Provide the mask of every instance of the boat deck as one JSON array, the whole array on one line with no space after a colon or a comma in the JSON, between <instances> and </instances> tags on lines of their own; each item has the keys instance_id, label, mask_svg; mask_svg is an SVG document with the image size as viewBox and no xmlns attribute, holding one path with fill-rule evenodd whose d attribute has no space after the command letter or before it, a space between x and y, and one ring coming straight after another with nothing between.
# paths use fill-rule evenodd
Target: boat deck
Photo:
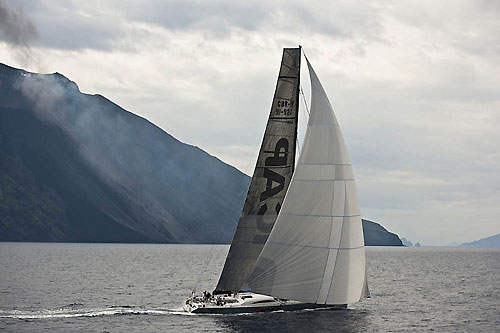
<instances>
[{"instance_id":1,"label":"boat deck","mask_svg":"<svg viewBox=\"0 0 500 333\"><path fill-rule=\"evenodd\" d=\"M201 314L230 314L251 313L281 311L293 311L307 309L330 308L345 309L348 305L331 305L308 303L297 301L280 299L270 296L252 293L240 293L229 295L217 295L208 297L194 296L187 299L184 308L186 312Z\"/></svg>"}]
</instances>

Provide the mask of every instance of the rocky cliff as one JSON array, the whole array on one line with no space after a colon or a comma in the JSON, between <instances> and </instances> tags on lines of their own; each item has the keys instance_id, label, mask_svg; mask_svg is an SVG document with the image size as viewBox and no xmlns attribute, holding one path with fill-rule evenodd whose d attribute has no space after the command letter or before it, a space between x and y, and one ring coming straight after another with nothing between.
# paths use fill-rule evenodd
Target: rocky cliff
<instances>
[{"instance_id":1,"label":"rocky cliff","mask_svg":"<svg viewBox=\"0 0 500 333\"><path fill-rule=\"evenodd\" d=\"M377 223L372 221L363 219L362 221L365 243L365 245L370 246L404 246L398 235L397 235L386 230L384 227Z\"/></svg>"}]
</instances>

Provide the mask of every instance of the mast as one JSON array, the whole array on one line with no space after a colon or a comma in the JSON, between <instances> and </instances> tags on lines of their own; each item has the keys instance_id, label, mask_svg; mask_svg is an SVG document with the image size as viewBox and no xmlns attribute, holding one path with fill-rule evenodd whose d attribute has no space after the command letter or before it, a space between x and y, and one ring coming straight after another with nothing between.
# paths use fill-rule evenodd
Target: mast
<instances>
[{"instance_id":1,"label":"mast","mask_svg":"<svg viewBox=\"0 0 500 333\"><path fill-rule=\"evenodd\" d=\"M300 69L301 48L284 48L278 79L264 136L248 192L223 270L215 291L227 291L238 292L252 269L273 227L287 191L293 173L295 162L298 116Z\"/></svg>"},{"instance_id":2,"label":"mast","mask_svg":"<svg viewBox=\"0 0 500 333\"><path fill-rule=\"evenodd\" d=\"M296 124L295 130L294 143L293 143L296 152L298 145L298 111L300 95L300 64L302 47L299 44L298 53L298 72L296 86L297 87L296 92L295 98L296 104L295 120ZM295 154L294 156L294 160L292 166L292 176L295 169Z\"/></svg>"}]
</instances>

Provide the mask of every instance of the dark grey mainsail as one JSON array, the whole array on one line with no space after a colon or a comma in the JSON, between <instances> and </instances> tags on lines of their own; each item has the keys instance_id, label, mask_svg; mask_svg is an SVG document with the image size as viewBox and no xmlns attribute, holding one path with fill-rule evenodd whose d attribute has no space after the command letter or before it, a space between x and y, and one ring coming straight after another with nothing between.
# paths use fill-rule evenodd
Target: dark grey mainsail
<instances>
[{"instance_id":1,"label":"dark grey mainsail","mask_svg":"<svg viewBox=\"0 0 500 333\"><path fill-rule=\"evenodd\" d=\"M301 48L284 48L280 70L270 114L254 172L244 205L219 282L216 288L217 291L231 291L236 292L240 290L253 267L273 227L289 185L293 171L295 162L298 115L298 101L299 95Z\"/></svg>"}]
</instances>

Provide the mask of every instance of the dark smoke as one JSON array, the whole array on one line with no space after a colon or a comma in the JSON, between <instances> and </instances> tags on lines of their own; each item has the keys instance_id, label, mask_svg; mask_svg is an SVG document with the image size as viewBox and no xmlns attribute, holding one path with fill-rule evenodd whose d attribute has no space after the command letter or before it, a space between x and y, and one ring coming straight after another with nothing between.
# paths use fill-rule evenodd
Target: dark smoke
<instances>
[{"instance_id":1,"label":"dark smoke","mask_svg":"<svg viewBox=\"0 0 500 333\"><path fill-rule=\"evenodd\" d=\"M31 48L32 43L38 39L39 35L35 26L31 20L24 12L22 8L13 9L6 6L2 0L0 0L0 41L3 41L10 45L13 56L19 61L22 66L26 66L36 61L33 50Z\"/></svg>"}]
</instances>

